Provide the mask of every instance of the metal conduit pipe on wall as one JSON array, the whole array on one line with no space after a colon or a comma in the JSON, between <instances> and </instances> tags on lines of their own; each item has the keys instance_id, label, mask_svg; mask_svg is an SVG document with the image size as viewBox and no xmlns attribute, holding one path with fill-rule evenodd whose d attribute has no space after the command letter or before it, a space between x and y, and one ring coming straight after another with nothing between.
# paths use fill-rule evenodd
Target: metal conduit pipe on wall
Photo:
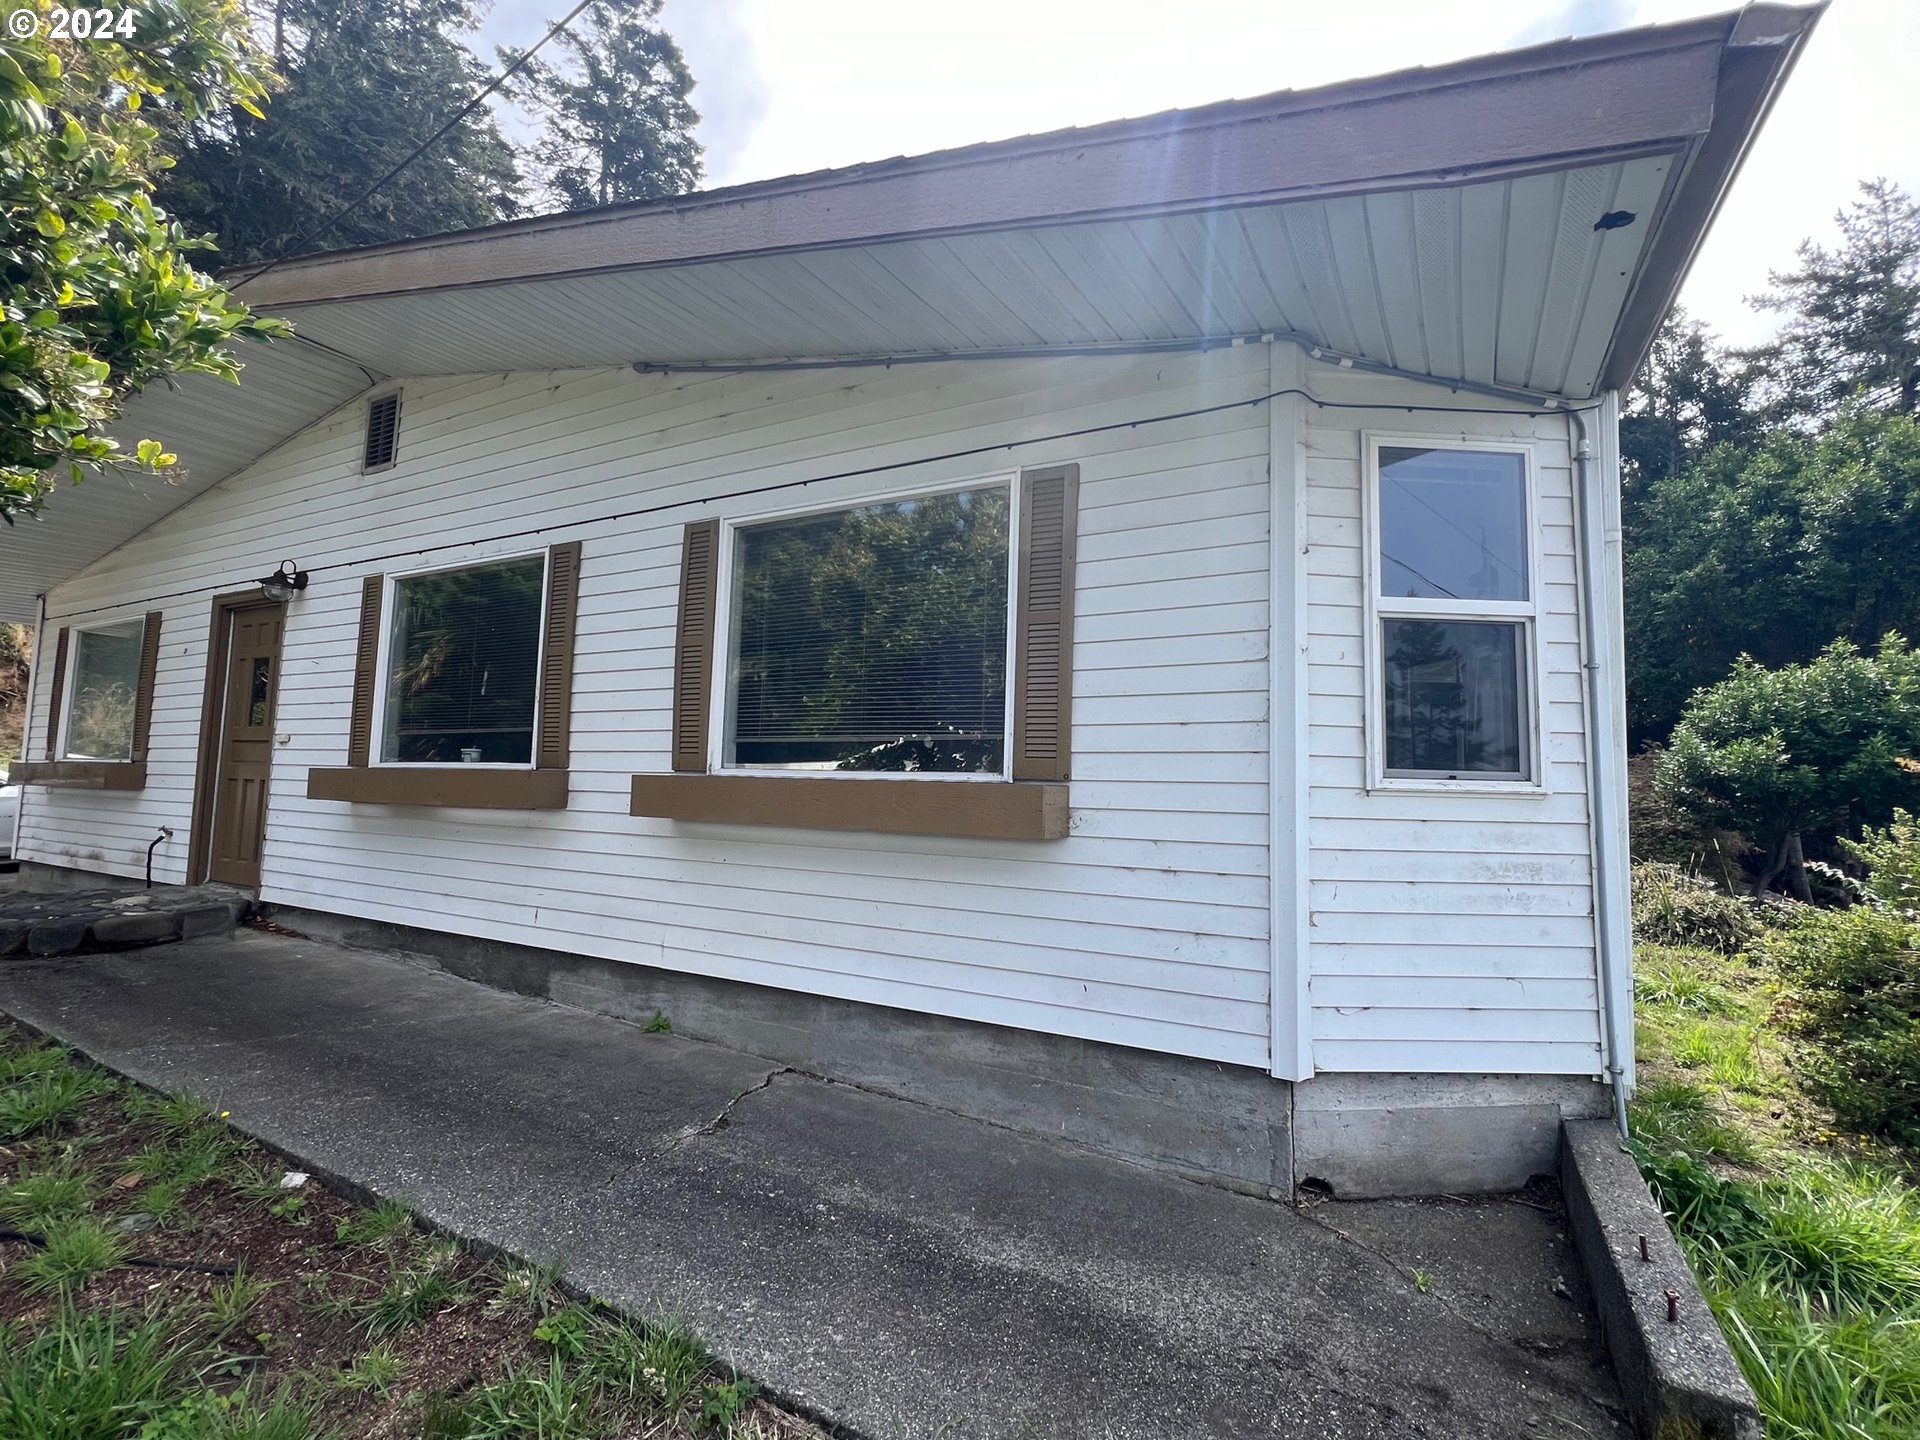
<instances>
[{"instance_id":1,"label":"metal conduit pipe on wall","mask_svg":"<svg viewBox=\"0 0 1920 1440\"><path fill-rule=\"evenodd\" d=\"M1598 557L1604 539L1604 517L1596 512L1592 476L1593 454L1586 420L1578 410L1568 409L1569 439L1574 488L1574 515L1579 563L1575 577L1581 617L1582 667L1585 682L1588 797L1597 972L1606 1050L1606 1069L1611 1084L1615 1122L1622 1140L1628 1139L1626 1040L1632 1030L1621 1024L1620 967L1630 964L1630 935L1613 890L1624 858L1617 853L1615 818L1611 812L1613 756L1601 722L1602 705L1611 702L1603 690L1602 640L1597 619L1602 595Z\"/></svg>"}]
</instances>

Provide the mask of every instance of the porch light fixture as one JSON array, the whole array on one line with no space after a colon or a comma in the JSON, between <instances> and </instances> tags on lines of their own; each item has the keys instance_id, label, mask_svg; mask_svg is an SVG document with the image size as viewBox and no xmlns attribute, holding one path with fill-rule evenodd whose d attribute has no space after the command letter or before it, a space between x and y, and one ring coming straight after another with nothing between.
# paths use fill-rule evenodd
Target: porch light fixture
<instances>
[{"instance_id":1,"label":"porch light fixture","mask_svg":"<svg viewBox=\"0 0 1920 1440\"><path fill-rule=\"evenodd\" d=\"M309 578L307 572L297 569L292 560L283 560L275 573L256 581L265 599L272 602L285 603L307 587Z\"/></svg>"}]
</instances>

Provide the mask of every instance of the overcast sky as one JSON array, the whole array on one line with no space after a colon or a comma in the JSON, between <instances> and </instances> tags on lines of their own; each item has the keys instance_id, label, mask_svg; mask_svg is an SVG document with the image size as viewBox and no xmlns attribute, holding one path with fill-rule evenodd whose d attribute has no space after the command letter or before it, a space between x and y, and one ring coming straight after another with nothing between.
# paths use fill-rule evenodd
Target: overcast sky
<instances>
[{"instance_id":1,"label":"overcast sky","mask_svg":"<svg viewBox=\"0 0 1920 1440\"><path fill-rule=\"evenodd\" d=\"M681 45L694 75L708 186L725 185L1359 77L1562 37L1714 13L1732 6L1694 0L1235 0L966 0L667 0L662 19ZM1863 178L1884 174L1920 194L1920 0L1833 0L1745 167L1684 292L1683 303L1734 343L1761 339L1773 322L1744 304L1805 236L1830 237L1833 217ZM486 45L530 43L564 7L546 0L498 0L481 37Z\"/></svg>"}]
</instances>

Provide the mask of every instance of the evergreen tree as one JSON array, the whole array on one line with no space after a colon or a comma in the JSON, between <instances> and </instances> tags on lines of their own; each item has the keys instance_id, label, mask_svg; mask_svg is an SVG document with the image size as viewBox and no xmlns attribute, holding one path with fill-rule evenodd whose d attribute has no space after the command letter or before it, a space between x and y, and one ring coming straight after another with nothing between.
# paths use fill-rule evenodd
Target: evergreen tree
<instances>
[{"instance_id":1,"label":"evergreen tree","mask_svg":"<svg viewBox=\"0 0 1920 1440\"><path fill-rule=\"evenodd\" d=\"M1621 422L1621 447L1629 505L1652 484L1688 468L1722 444L1746 445L1758 438L1762 425L1749 400L1748 385L1735 359L1720 348L1705 327L1676 306L1663 323L1625 401Z\"/></svg>"},{"instance_id":2,"label":"evergreen tree","mask_svg":"<svg viewBox=\"0 0 1920 1440\"><path fill-rule=\"evenodd\" d=\"M1920 635L1920 420L1859 407L1844 411L1818 438L1781 426L1750 451L1726 445L1679 472L1653 481L1637 505L1625 563L1629 713L1635 739L1661 739L1694 689L1719 681L1743 652L1769 667L1808 660L1836 636L1867 648L1888 630Z\"/></svg>"},{"instance_id":3,"label":"evergreen tree","mask_svg":"<svg viewBox=\"0 0 1920 1440\"><path fill-rule=\"evenodd\" d=\"M1842 242L1832 252L1807 240L1799 248L1799 267L1770 277L1778 290L1755 301L1759 307L1784 312L1787 318L1777 340L1748 354L1775 414L1786 421L1815 425L1852 397L1904 414L1920 413L1920 206L1898 187L1883 179L1862 183L1863 198L1837 216Z\"/></svg>"},{"instance_id":4,"label":"evergreen tree","mask_svg":"<svg viewBox=\"0 0 1920 1440\"><path fill-rule=\"evenodd\" d=\"M185 131L178 165L161 182L159 200L190 229L215 236L223 261L232 264L278 257L362 191L485 85L489 73L458 37L478 23L472 0L256 0L255 22L285 83L261 117L231 109L194 123ZM298 247L305 250L344 248L486 225L517 213L521 183L514 152L483 107L411 164L406 172L332 227Z\"/></svg>"},{"instance_id":5,"label":"evergreen tree","mask_svg":"<svg viewBox=\"0 0 1920 1440\"><path fill-rule=\"evenodd\" d=\"M697 185L701 175L701 148L691 133L699 118L688 99L694 83L676 43L657 23L662 0L611 0L586 12L577 24L552 43L566 54L567 62L558 67L537 56L517 74L512 91L516 100L543 123L545 133L532 149L544 196L556 209L573 210L684 193ZM502 63L512 63L517 52L502 51Z\"/></svg>"}]
</instances>

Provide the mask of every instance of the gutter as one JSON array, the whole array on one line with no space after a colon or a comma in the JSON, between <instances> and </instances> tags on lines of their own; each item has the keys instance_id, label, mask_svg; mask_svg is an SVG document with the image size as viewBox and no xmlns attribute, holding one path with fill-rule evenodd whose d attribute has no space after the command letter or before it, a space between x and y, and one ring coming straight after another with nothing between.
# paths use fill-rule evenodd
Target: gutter
<instances>
[{"instance_id":1,"label":"gutter","mask_svg":"<svg viewBox=\"0 0 1920 1440\"><path fill-rule=\"evenodd\" d=\"M1586 420L1579 410L1568 410L1575 495L1576 545L1579 553L1576 580L1582 626L1581 643L1586 708L1587 784L1597 973L1605 1049L1605 1067L1612 1091L1615 1123L1622 1141L1630 1137L1626 1100L1632 1083L1631 928L1625 881L1624 810L1614 813L1625 792L1621 754L1611 715L1612 686L1624 685L1624 675L1610 676L1607 664L1614 652L1605 641L1598 616L1605 591L1600 552L1618 552L1618 531L1608 526L1604 502L1593 483L1593 452ZM1607 396L1601 413L1612 418L1617 412L1617 396Z\"/></svg>"}]
</instances>

